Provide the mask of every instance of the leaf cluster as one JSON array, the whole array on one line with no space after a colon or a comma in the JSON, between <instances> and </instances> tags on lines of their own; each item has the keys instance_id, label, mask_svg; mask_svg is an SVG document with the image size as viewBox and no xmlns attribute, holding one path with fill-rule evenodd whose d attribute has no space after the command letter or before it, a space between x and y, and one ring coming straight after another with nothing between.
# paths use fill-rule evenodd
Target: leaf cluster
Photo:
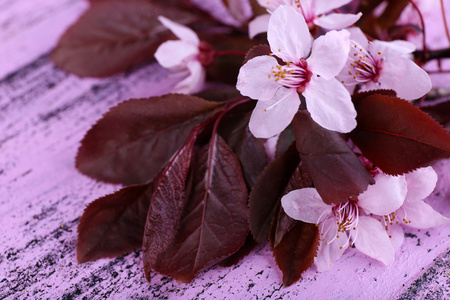
<instances>
[{"instance_id":1,"label":"leaf cluster","mask_svg":"<svg viewBox=\"0 0 450 300\"><path fill-rule=\"evenodd\" d=\"M77 255L80 263L104 257L113 257L142 247L145 273L149 280L152 270L183 282L188 282L207 267L217 263L226 266L232 265L248 254L257 243L270 243L276 261L282 272L284 285L290 285L300 279L302 274L313 262L319 243L317 226L290 219L281 208L281 197L292 190L315 186L325 203L334 205L362 193L374 180L358 157L363 155L388 174L399 175L429 164L433 160L450 156L450 136L446 130L425 113L411 104L396 97L393 91L376 91L354 95L358 125L350 134L344 135L322 128L313 121L307 111L298 111L292 124L279 137L275 159L268 163L263 141L254 137L248 130L249 114L254 104L244 97L236 97L223 101L238 94L233 89L202 92L208 100L195 96L173 94L145 99L133 99L119 104L104 115L88 132L81 143L76 162L77 168L83 173L97 180L132 185L96 200L88 206L80 220ZM356 152L348 145L349 138L359 148Z\"/></svg>"},{"instance_id":2,"label":"leaf cluster","mask_svg":"<svg viewBox=\"0 0 450 300\"><path fill-rule=\"evenodd\" d=\"M78 228L77 258L80 263L123 254L138 248L142 249L145 275L149 281L153 270L182 282L190 282L204 269L215 264L226 266L235 264L252 250L257 243L269 243L276 262L283 274L283 283L287 286L295 283L313 262L319 245L319 232L316 226L291 219L281 207L281 198L291 190L315 187L325 203L332 205L341 203L364 192L374 180L360 158L365 157L387 174L398 175L407 173L450 155L450 136L445 129L424 112L408 102L397 97L394 91L381 90L355 94L353 100L357 113L357 128L345 135L324 129L314 122L306 110L299 110L291 125L279 136L274 160L269 162L263 140L255 138L247 128L254 103L233 88L205 91L194 96L174 94L143 99L131 99L111 108L87 133L83 139L76 158L76 166L80 172L96 180L126 185L121 190L93 201L85 210ZM61 68L80 76L103 77L118 73L138 64L152 60L154 51L164 41L175 37L157 21L157 16L162 15L195 29L202 39L213 45L215 49L247 51L244 62L257 56L270 54L270 48L248 39L245 32L221 24L210 15L195 8L189 0L91 0L91 6L65 34L52 54L53 61ZM359 9L364 15L358 23L365 32L380 38L396 36L395 22L409 1L388 1L386 9L379 16L372 13L381 1L362 1ZM243 57L221 56L207 70L208 77L218 81L234 84ZM448 123L448 116L442 112L447 103L424 109L444 123ZM241 15L235 1L222 1L233 17ZM251 1L253 7L259 7L256 1Z\"/></svg>"}]
</instances>

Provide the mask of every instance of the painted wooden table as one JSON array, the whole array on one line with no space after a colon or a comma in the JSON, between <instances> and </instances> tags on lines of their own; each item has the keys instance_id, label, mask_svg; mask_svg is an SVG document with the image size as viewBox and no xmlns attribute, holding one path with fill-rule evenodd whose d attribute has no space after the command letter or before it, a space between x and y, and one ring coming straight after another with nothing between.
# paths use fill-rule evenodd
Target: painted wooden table
<instances>
[{"instance_id":1,"label":"painted wooden table","mask_svg":"<svg viewBox=\"0 0 450 300\"><path fill-rule=\"evenodd\" d=\"M98 197L117 190L120 186L97 182L77 172L74 166L74 159L80 139L95 121L112 106L129 98L166 94L174 84L160 67L153 64L106 79L81 79L58 69L49 59L49 54L62 32L89 6L84 0L33 0L33 6L29 0L0 0L0 299L289 299L450 299L450 225L428 230L407 230L404 243L396 255L395 264L386 267L351 248L330 272L319 273L313 268L309 269L298 283L286 288L281 285L282 277L266 244L260 246L236 266L231 268L214 267L202 273L191 284L182 284L154 273L149 284L144 277L141 250L113 259L105 259L81 265L76 263L76 245L78 220L87 204ZM436 190L427 201L439 211L450 218L450 159L433 165L440 177Z\"/></svg>"}]
</instances>

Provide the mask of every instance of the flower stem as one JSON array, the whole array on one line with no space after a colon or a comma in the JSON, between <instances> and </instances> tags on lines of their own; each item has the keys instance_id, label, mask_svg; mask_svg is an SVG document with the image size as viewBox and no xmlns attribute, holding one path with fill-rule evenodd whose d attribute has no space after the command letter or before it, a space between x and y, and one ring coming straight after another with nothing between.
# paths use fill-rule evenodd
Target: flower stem
<instances>
[{"instance_id":1,"label":"flower stem","mask_svg":"<svg viewBox=\"0 0 450 300\"><path fill-rule=\"evenodd\" d=\"M421 24L422 30L422 37L423 47L421 60L424 62L428 61L429 60L428 55L429 57L429 53L428 49L426 45L426 41L425 24L423 17L418 7L414 1L413 0L409 0L410 3L414 8L417 12L419 16Z\"/></svg>"},{"instance_id":2,"label":"flower stem","mask_svg":"<svg viewBox=\"0 0 450 300\"><path fill-rule=\"evenodd\" d=\"M414 57L419 58L420 58L424 61L422 62L427 62L431 60L445 58L450 58L450 48L446 48L448 49L443 49L427 51L427 54L425 54L425 51L421 50L415 51L414 53Z\"/></svg>"},{"instance_id":3,"label":"flower stem","mask_svg":"<svg viewBox=\"0 0 450 300\"><path fill-rule=\"evenodd\" d=\"M443 0L440 0L442 16L443 18L444 26L447 38L450 43L450 35L447 22L446 17L444 5Z\"/></svg>"}]
</instances>

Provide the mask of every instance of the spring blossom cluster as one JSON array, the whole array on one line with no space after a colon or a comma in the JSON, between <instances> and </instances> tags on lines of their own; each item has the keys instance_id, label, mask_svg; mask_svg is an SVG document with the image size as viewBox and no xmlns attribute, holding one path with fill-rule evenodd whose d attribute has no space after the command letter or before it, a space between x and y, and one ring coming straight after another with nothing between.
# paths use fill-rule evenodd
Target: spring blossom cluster
<instances>
[{"instance_id":1,"label":"spring blossom cluster","mask_svg":"<svg viewBox=\"0 0 450 300\"><path fill-rule=\"evenodd\" d=\"M411 60L415 45L405 41L369 41L359 28L351 27L362 15L330 13L351 0L257 0L270 13L256 18L249 25L250 37L266 31L271 54L254 57L246 62L241 68L237 80L237 88L242 94L258 101L250 119L249 127L254 136L261 138L270 138L276 136L288 126L300 108L308 110L313 120L324 128L342 133L348 133L356 127L356 112L350 96L356 88L360 91L379 89L393 89L401 99L412 100L420 98L432 88L429 75ZM428 228L450 222L422 200L432 193L437 181L437 175L431 167L425 167L401 176L391 176L383 173L378 169L371 173L376 183L358 196L349 198L347 202L331 205L325 204L315 188L305 188L291 191L282 198L282 206L286 213L294 219L316 224L319 228L320 242L315 264L320 272L332 267L348 247L352 245L365 254L388 265L394 261L395 251L403 241L403 226L418 228ZM174 92L193 93L201 90L205 79L205 47L193 30L160 16L159 20L177 36L180 40L164 42L156 52L155 57L162 66L185 76L174 88ZM310 32L315 32L316 26L331 30L315 39Z\"/></svg>"},{"instance_id":2,"label":"spring blossom cluster","mask_svg":"<svg viewBox=\"0 0 450 300\"><path fill-rule=\"evenodd\" d=\"M334 205L327 205L323 201L315 188L305 188L292 191L282 198L282 205L286 213L292 218L309 223L318 224L320 235L319 250L314 263L319 271L325 271L331 268L349 246L354 244L357 249L367 255L388 265L394 261L395 250L400 246L403 240L403 231L402 226L424 229L449 223L450 219L442 216L422 200L430 195L434 189L437 181L437 175L431 167L417 169L410 173L399 176L391 176L379 172L374 178L376 182L356 198L351 198L347 202Z\"/></svg>"}]
</instances>

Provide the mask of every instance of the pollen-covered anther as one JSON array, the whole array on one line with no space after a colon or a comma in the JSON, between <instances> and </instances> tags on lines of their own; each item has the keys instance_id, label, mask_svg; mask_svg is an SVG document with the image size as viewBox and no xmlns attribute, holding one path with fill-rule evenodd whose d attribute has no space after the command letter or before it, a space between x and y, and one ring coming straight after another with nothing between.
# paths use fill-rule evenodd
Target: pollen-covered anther
<instances>
[{"instance_id":1,"label":"pollen-covered anther","mask_svg":"<svg viewBox=\"0 0 450 300\"><path fill-rule=\"evenodd\" d=\"M359 83L364 83L370 81L378 82L380 72L383 67L383 63L380 57L375 58L366 50L354 42L352 42L355 49L350 52L354 53L348 57L348 66L355 71L355 75L349 71L349 75L353 75L353 79ZM381 56L381 51L377 53Z\"/></svg>"},{"instance_id":2,"label":"pollen-covered anther","mask_svg":"<svg viewBox=\"0 0 450 300\"><path fill-rule=\"evenodd\" d=\"M297 90L300 94L305 90L307 83L310 81L312 74L308 69L306 60L302 59L297 63L291 62L287 62L287 64L282 66L278 65L272 68L273 79L275 77L275 81L279 83L285 87L298 89Z\"/></svg>"}]
</instances>

